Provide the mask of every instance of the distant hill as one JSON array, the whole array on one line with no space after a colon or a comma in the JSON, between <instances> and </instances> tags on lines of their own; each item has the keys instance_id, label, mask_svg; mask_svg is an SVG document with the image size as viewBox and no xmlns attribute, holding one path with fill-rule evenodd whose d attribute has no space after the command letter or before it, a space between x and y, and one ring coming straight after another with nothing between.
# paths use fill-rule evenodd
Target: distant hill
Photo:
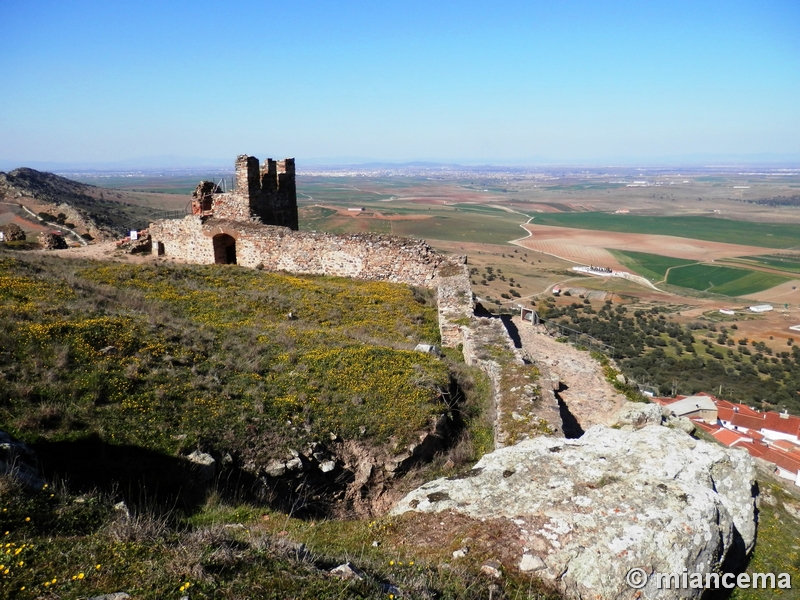
<instances>
[{"instance_id":1,"label":"distant hill","mask_svg":"<svg viewBox=\"0 0 800 600\"><path fill-rule=\"evenodd\" d=\"M168 195L143 193L109 189L77 182L57 175L28 168L19 168L7 173L0 172L0 201L20 205L37 214L46 213L55 217L61 215L60 222L73 225L72 229L81 234L87 233L98 240L114 237L133 228L144 228L150 220L166 216L165 212L152 205L167 205ZM35 220L33 216L21 211L14 212L21 217Z\"/></svg>"}]
</instances>

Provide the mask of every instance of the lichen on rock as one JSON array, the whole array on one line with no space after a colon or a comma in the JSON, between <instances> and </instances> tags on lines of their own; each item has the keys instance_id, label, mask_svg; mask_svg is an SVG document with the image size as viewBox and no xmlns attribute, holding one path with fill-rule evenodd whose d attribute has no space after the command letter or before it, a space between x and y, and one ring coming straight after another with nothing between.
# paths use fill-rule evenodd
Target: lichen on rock
<instances>
[{"instance_id":1,"label":"lichen on rock","mask_svg":"<svg viewBox=\"0 0 800 600\"><path fill-rule=\"evenodd\" d=\"M486 455L474 466L475 476L432 481L411 492L393 508L392 513L453 511L476 519L506 517L518 526L527 563L545 563L535 574L569 598L634 598L637 591L626 586L625 575L633 567L642 567L649 573L712 572L740 564L755 542L754 465L745 451L725 449L693 438L679 430L653 425L638 430L609 428L598 424L576 440L540 436ZM642 591L647 598L677 598L676 593L699 597L700 590L659 590L653 577Z\"/></svg>"}]
</instances>

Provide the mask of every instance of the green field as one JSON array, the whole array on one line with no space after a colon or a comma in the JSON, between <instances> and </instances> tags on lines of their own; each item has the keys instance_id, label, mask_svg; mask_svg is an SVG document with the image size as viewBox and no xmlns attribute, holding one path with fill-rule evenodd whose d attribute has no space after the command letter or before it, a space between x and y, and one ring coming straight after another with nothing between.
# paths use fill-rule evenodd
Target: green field
<instances>
[{"instance_id":1,"label":"green field","mask_svg":"<svg viewBox=\"0 0 800 600\"><path fill-rule=\"evenodd\" d=\"M728 267L703 264L672 268L667 278L667 283L678 286L692 289L730 296L740 296L765 290L785 282L790 279L775 274Z\"/></svg>"},{"instance_id":2,"label":"green field","mask_svg":"<svg viewBox=\"0 0 800 600\"><path fill-rule=\"evenodd\" d=\"M429 215L429 218L410 218L406 220L390 220L372 218L366 215L357 217L340 216L327 209L308 206L300 208L300 225L303 230L311 229L336 233L369 232L402 236L423 239L432 239L478 243L501 244L526 235L519 225L526 220L522 216L489 207L476 206L413 208L392 203L391 210L383 210L388 206L365 203L369 210L378 210L384 215Z\"/></svg>"},{"instance_id":3,"label":"green field","mask_svg":"<svg viewBox=\"0 0 800 600\"><path fill-rule=\"evenodd\" d=\"M425 219L394 221L392 225L394 234L424 239L432 239L478 243L503 244L513 239L523 237L526 233L518 226L525 220L521 216L498 212L497 216L464 211L432 211L431 218Z\"/></svg>"},{"instance_id":4,"label":"green field","mask_svg":"<svg viewBox=\"0 0 800 600\"><path fill-rule=\"evenodd\" d=\"M793 273L800 273L800 255L769 255L765 256L750 256L740 257L739 260L743 260L749 262L774 268Z\"/></svg>"},{"instance_id":5,"label":"green field","mask_svg":"<svg viewBox=\"0 0 800 600\"><path fill-rule=\"evenodd\" d=\"M495 215L502 213L508 214L508 212L494 206L475 204L459 203L454 205L453 205L457 210L471 212L476 212L485 214L487 213Z\"/></svg>"},{"instance_id":6,"label":"green field","mask_svg":"<svg viewBox=\"0 0 800 600\"><path fill-rule=\"evenodd\" d=\"M654 254L630 251L607 249L611 254L615 256L620 263L641 275L653 281L659 281L663 280L669 268L685 265L693 264L695 261L670 257Z\"/></svg>"},{"instance_id":7,"label":"green field","mask_svg":"<svg viewBox=\"0 0 800 600\"><path fill-rule=\"evenodd\" d=\"M615 232L669 235L710 241L732 243L771 248L790 248L800 246L800 231L795 224L755 223L700 216L647 216L625 215L597 212L576 212L574 213L553 213L537 215L532 223L536 225L545 225Z\"/></svg>"}]
</instances>

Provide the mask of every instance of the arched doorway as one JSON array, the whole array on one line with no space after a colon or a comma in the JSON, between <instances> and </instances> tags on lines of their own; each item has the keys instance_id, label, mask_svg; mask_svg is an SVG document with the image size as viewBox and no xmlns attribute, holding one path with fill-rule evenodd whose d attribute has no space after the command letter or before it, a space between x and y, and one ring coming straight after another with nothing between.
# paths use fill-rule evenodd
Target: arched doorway
<instances>
[{"instance_id":1,"label":"arched doorway","mask_svg":"<svg viewBox=\"0 0 800 600\"><path fill-rule=\"evenodd\" d=\"M221 234L214 236L213 240L215 263L218 264L236 264L236 242L234 238L227 234Z\"/></svg>"}]
</instances>

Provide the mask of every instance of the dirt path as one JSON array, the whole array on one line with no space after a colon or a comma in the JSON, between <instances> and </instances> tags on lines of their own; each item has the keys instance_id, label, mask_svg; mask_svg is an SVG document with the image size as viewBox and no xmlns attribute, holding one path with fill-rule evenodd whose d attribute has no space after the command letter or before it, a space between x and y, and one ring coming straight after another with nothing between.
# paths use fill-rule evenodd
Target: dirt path
<instances>
[{"instance_id":1,"label":"dirt path","mask_svg":"<svg viewBox=\"0 0 800 600\"><path fill-rule=\"evenodd\" d=\"M589 352L577 350L569 344L559 342L528 322L523 322L517 315L513 320L518 330L523 349L535 364L541 366L546 378L550 375L557 375L562 383L559 395L581 429L585 430L596 424L612 425L616 420L617 415L628 401L604 379L599 363L590 357ZM566 429L569 415L565 415L562 407L562 417ZM542 387L548 386L550 381L542 381Z\"/></svg>"}]
</instances>

